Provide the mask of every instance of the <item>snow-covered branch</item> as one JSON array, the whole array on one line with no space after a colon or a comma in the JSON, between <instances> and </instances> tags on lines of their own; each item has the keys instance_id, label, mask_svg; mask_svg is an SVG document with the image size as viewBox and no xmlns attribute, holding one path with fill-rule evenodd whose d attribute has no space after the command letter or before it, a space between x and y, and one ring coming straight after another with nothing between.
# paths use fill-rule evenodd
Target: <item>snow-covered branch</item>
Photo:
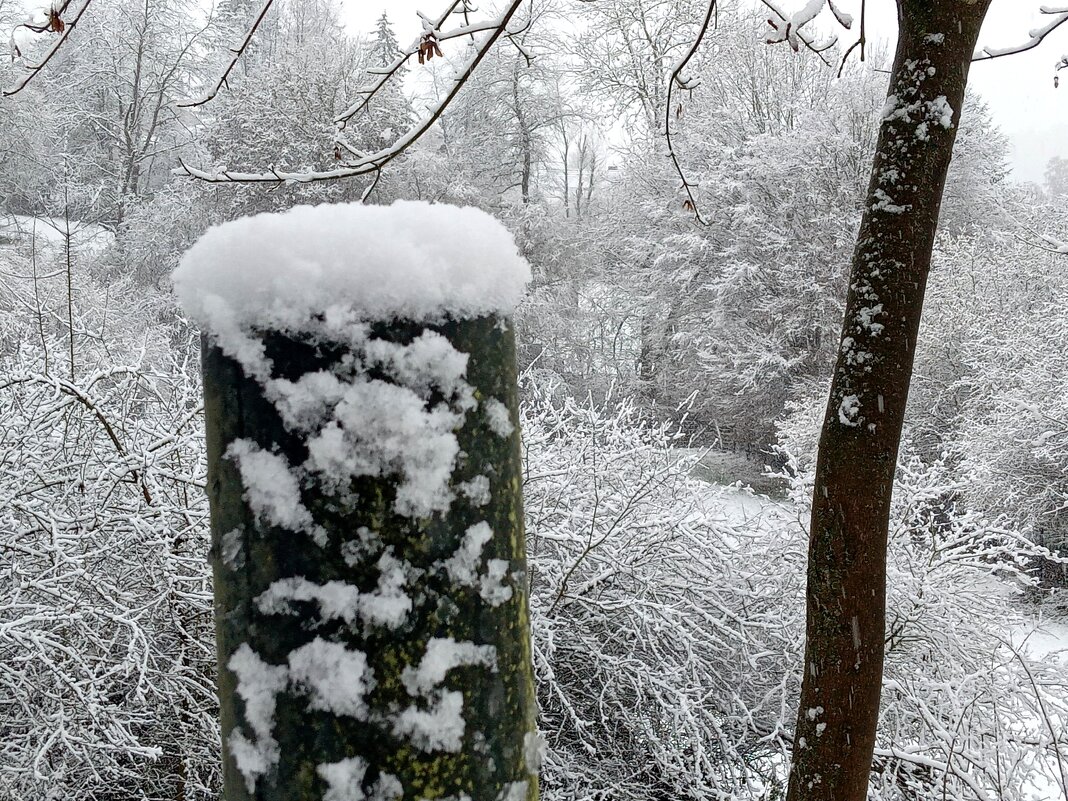
<instances>
[{"instance_id":1,"label":"snow-covered branch","mask_svg":"<svg viewBox=\"0 0 1068 801\"><path fill-rule=\"evenodd\" d=\"M837 36L824 43L820 43L803 33L802 29L813 21L825 6L829 7L839 24L848 30L852 25L852 17L839 9L831 0L808 0L802 9L793 13L784 12L775 0L760 0L775 16L767 20L772 31L765 40L768 44L787 42L795 52L799 51L801 45L815 53L827 64L824 52L837 45Z\"/></svg>"},{"instance_id":2,"label":"snow-covered branch","mask_svg":"<svg viewBox=\"0 0 1068 801\"><path fill-rule=\"evenodd\" d=\"M442 99L422 118L388 146L369 154L359 154L354 162L329 170L286 171L273 169L259 173L203 170L180 161L180 167L174 172L212 183L311 183L329 181L375 173L400 156L418 139L435 124L501 36L507 35L509 24L521 5L523 0L511 0L503 12L493 21L479 25L464 26L462 35L471 35L475 42L473 56L451 76L451 86ZM376 82L374 92L368 91L363 100L338 118L338 124L343 127L344 123L359 111L373 95L400 67L404 60L399 60L389 67L380 82ZM476 28L485 32L479 40ZM345 147L348 152L358 154L353 148ZM459 4L454 2L448 13Z\"/></svg>"},{"instance_id":3,"label":"snow-covered branch","mask_svg":"<svg viewBox=\"0 0 1068 801\"><path fill-rule=\"evenodd\" d=\"M257 30L273 4L273 0L264 0L263 5L243 37L240 43L230 48L232 56L230 60L218 75L209 89L196 98L177 103L177 107L193 107L202 105L212 100L226 83L229 76L241 57L247 49Z\"/></svg>"},{"instance_id":4,"label":"snow-covered branch","mask_svg":"<svg viewBox=\"0 0 1068 801\"><path fill-rule=\"evenodd\" d=\"M1017 237L1020 241L1039 249L1057 255L1068 255L1068 241L1061 240L1046 234L1035 232L1031 232L1037 237L1039 241L1030 241Z\"/></svg>"},{"instance_id":5,"label":"snow-covered branch","mask_svg":"<svg viewBox=\"0 0 1068 801\"><path fill-rule=\"evenodd\" d=\"M683 72L696 53L709 29L717 12L717 0L709 0L704 18L698 31L690 46L679 61L673 66L669 76L667 88L664 123L668 155L676 172L682 181L681 186L687 197L684 207L693 213L698 222L703 224L707 222L701 213L693 191L695 186L688 178L680 161L674 145L672 133L672 118L681 116L682 108L681 103L676 107L674 100L674 90L678 88L684 90L691 90L697 86L700 81L683 78Z\"/></svg>"},{"instance_id":6,"label":"snow-covered branch","mask_svg":"<svg viewBox=\"0 0 1068 801\"><path fill-rule=\"evenodd\" d=\"M1042 6L1040 10L1042 14L1052 16L1051 20L1044 25L1029 31L1027 41L1016 45L1002 48L984 47L976 52L973 56L973 61L988 60L1021 53L1038 47L1050 33L1068 21L1068 6L1057 7L1049 6ZM1068 57L1058 64L1058 70L1068 61Z\"/></svg>"},{"instance_id":7,"label":"snow-covered branch","mask_svg":"<svg viewBox=\"0 0 1068 801\"><path fill-rule=\"evenodd\" d=\"M421 64L425 57L427 41L439 42L449 38L492 30L497 21L491 21L478 25L467 24L458 29L461 33L451 30L447 36L441 33L440 29L459 6L463 6L462 12L467 12L467 5L461 0L454 0L438 18L433 20L420 13L423 22L423 31L392 63L385 67L370 69L368 73L377 77L373 82L360 88L356 93L361 97L335 118L334 122L342 129L357 114L367 107L370 102L413 57L418 56Z\"/></svg>"},{"instance_id":8,"label":"snow-covered branch","mask_svg":"<svg viewBox=\"0 0 1068 801\"><path fill-rule=\"evenodd\" d=\"M12 34L10 44L13 59L24 57L16 41L17 34L23 29L34 33L43 33L50 32L60 34L37 63L24 63L27 72L11 86L3 90L3 96L12 96L23 90L47 65L67 40L93 0L84 0L73 15L67 19L62 18L74 0L63 0L62 4L52 4L46 13L44 22L32 20L16 28Z\"/></svg>"}]
</instances>

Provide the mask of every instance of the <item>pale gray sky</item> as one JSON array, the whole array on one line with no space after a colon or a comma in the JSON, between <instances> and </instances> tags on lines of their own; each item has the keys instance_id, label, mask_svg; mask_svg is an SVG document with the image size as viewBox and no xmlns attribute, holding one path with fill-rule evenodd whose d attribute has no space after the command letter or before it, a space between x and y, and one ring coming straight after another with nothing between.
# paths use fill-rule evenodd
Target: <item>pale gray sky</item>
<instances>
[{"instance_id":1,"label":"pale gray sky","mask_svg":"<svg viewBox=\"0 0 1068 801\"><path fill-rule=\"evenodd\" d=\"M973 65L971 84L986 100L997 123L1011 140L1014 174L1017 179L1041 182L1047 160L1054 155L1068 156L1068 71L1062 71L1062 87L1056 90L1053 85L1054 65L1058 58L1068 53L1068 29L1068 25L1052 34L1043 45L1029 52ZM400 39L406 44L421 30L416 10L432 15L440 12L445 0L343 0L345 17L352 30L370 31L383 10L387 10ZM1042 24L1043 16L1038 12L1043 0L993 0L980 44L1004 47L1026 41L1029 30ZM868 27L872 37L879 36L890 40L895 36L896 16L894 0L868 0ZM860 0L842 0L841 6L859 14ZM802 6L803 0L779 0L784 10ZM842 40L849 41L849 33L845 32Z\"/></svg>"}]
</instances>

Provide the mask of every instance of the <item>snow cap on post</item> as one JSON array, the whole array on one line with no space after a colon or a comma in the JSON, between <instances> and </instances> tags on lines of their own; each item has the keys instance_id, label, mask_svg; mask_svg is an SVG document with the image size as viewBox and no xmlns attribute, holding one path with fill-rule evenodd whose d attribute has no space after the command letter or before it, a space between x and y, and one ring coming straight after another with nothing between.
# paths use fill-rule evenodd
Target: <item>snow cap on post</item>
<instances>
[{"instance_id":1,"label":"snow cap on post","mask_svg":"<svg viewBox=\"0 0 1068 801\"><path fill-rule=\"evenodd\" d=\"M436 322L495 314L510 317L530 278L530 267L519 254L511 234L496 219L478 209L399 200L390 206L368 206L359 203L296 207L285 212L261 214L213 227L186 253L172 277L180 303L193 320L219 339L225 351L227 331L254 329L298 332L310 318L340 315L350 320Z\"/></svg>"}]
</instances>

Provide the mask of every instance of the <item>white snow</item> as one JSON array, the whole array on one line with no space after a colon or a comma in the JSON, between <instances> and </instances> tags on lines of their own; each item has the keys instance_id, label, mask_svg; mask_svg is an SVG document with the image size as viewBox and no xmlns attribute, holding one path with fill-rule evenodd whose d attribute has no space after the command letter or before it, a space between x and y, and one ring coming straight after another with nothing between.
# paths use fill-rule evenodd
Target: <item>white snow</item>
<instances>
[{"instance_id":1,"label":"white snow","mask_svg":"<svg viewBox=\"0 0 1068 801\"><path fill-rule=\"evenodd\" d=\"M400 678L409 694L416 698L431 701L429 710L414 704L408 707L395 717L393 723L393 733L407 737L422 750L455 752L460 749L465 728L463 714L463 694L458 691L448 691L440 686L449 670L463 666L480 666L496 671L496 648L491 645L480 645L467 641L457 641L451 638L433 638L428 641L426 650L418 666L405 668Z\"/></svg>"},{"instance_id":2,"label":"white snow","mask_svg":"<svg viewBox=\"0 0 1068 801\"><path fill-rule=\"evenodd\" d=\"M444 566L450 578L455 582L463 586L474 586L477 580L481 557L482 547L492 539L494 533L488 524L484 521L468 528L463 537L459 546L453 556L446 560Z\"/></svg>"},{"instance_id":3,"label":"white snow","mask_svg":"<svg viewBox=\"0 0 1068 801\"><path fill-rule=\"evenodd\" d=\"M227 456L237 464L246 491L244 497L258 518L272 525L296 531L311 530L313 522L310 514L301 501L298 480L283 456L263 450L255 443L242 438L231 443L226 452Z\"/></svg>"},{"instance_id":4,"label":"white snow","mask_svg":"<svg viewBox=\"0 0 1068 801\"><path fill-rule=\"evenodd\" d=\"M300 577L290 577L277 580L255 599L258 607L264 614L295 614L292 602L316 602L319 607L319 614L325 620L339 619L352 624L358 617L368 624L395 629L404 623L412 607L412 600L404 591L407 580L407 564L386 553L380 557L377 566L381 575L375 592L361 593L357 587L340 581L331 581L320 585Z\"/></svg>"},{"instance_id":5,"label":"white snow","mask_svg":"<svg viewBox=\"0 0 1068 801\"><path fill-rule=\"evenodd\" d=\"M412 696L425 695L440 685L449 670L463 666L483 666L496 670L496 648L491 645L478 645L469 641L457 641L452 638L433 638L428 641L426 650L417 668L407 667L403 670L401 678L406 689Z\"/></svg>"},{"instance_id":6,"label":"white snow","mask_svg":"<svg viewBox=\"0 0 1068 801\"><path fill-rule=\"evenodd\" d=\"M540 770L546 754L548 745L547 740L538 732L527 732L524 736L524 759L527 769L533 774L537 775Z\"/></svg>"},{"instance_id":7,"label":"white snow","mask_svg":"<svg viewBox=\"0 0 1068 801\"><path fill-rule=\"evenodd\" d=\"M886 121L897 118L898 98L896 94L891 93L887 97L881 110L879 115L881 121Z\"/></svg>"},{"instance_id":8,"label":"white snow","mask_svg":"<svg viewBox=\"0 0 1068 801\"><path fill-rule=\"evenodd\" d=\"M374 801L392 801L403 795L403 789L398 779L392 774L382 772L368 795L363 788L363 782L368 766L365 760L357 756L330 763L317 765L317 773L328 784L321 801L363 801L367 799Z\"/></svg>"},{"instance_id":9,"label":"white snow","mask_svg":"<svg viewBox=\"0 0 1068 801\"><path fill-rule=\"evenodd\" d=\"M349 332L348 344L353 350L350 363L356 374L342 378L322 371L308 374L296 381L266 379L267 395L274 400L288 427L305 433L310 457L302 467L331 485L344 488L354 477L398 477L395 509L399 514L421 518L447 509L453 498L448 484L460 449L453 432L462 425L466 414L476 406L471 387L464 380L469 356L455 349L445 337L428 330L406 345L366 338L366 331L358 326ZM367 378L367 370L378 368L396 383ZM440 402L430 403L435 392L442 397Z\"/></svg>"},{"instance_id":10,"label":"white snow","mask_svg":"<svg viewBox=\"0 0 1068 801\"><path fill-rule=\"evenodd\" d=\"M285 689L287 681L287 669L283 666L273 666L263 661L246 643L241 645L232 655L227 664L228 669L237 677L236 691L244 704L244 719L251 728L255 739L250 739L243 729L236 727L231 731L228 740L230 751L250 793L254 792L257 779L276 765L279 758L278 743L272 736L276 703L276 696Z\"/></svg>"},{"instance_id":11,"label":"white snow","mask_svg":"<svg viewBox=\"0 0 1068 801\"><path fill-rule=\"evenodd\" d=\"M366 796L362 787L362 782L367 769L367 762L360 757L356 756L331 763L325 763L317 766L317 773L328 785L321 801L363 801Z\"/></svg>"},{"instance_id":12,"label":"white snow","mask_svg":"<svg viewBox=\"0 0 1068 801\"><path fill-rule=\"evenodd\" d=\"M404 623L413 606L412 600L404 591L408 578L409 564L394 557L391 552L382 554L377 564L380 574L378 585L375 592L362 594L359 599L359 608L360 616L367 624L381 626L391 629L396 629Z\"/></svg>"},{"instance_id":13,"label":"white snow","mask_svg":"<svg viewBox=\"0 0 1068 801\"><path fill-rule=\"evenodd\" d=\"M861 406L858 396L854 393L843 397L839 405L838 414L839 420L842 425L849 427L859 427L859 421L858 419Z\"/></svg>"},{"instance_id":14,"label":"white snow","mask_svg":"<svg viewBox=\"0 0 1068 801\"><path fill-rule=\"evenodd\" d=\"M442 403L428 410L422 399L409 389L377 380L355 382L347 388L344 399L335 408L332 419L319 432L308 438L308 469L342 485L352 477L362 476L383 477L399 474L395 507L398 514L416 517L425 517L448 508L452 498L448 485L459 447L453 431L462 424L463 417Z\"/></svg>"},{"instance_id":15,"label":"white snow","mask_svg":"<svg viewBox=\"0 0 1068 801\"><path fill-rule=\"evenodd\" d=\"M443 565L449 577L458 585L468 587L477 587L481 598L494 607L509 600L513 593L512 588L504 583L508 577L509 565L508 560L498 559L487 559L485 573L480 574L483 547L492 539L494 533L487 523L483 521L467 529L457 549L452 556L445 560Z\"/></svg>"},{"instance_id":16,"label":"white snow","mask_svg":"<svg viewBox=\"0 0 1068 801\"><path fill-rule=\"evenodd\" d=\"M872 211L880 211L892 214L901 214L911 209L911 204L896 204L890 196L881 188L876 188L874 191L876 202L871 205Z\"/></svg>"},{"instance_id":17,"label":"white snow","mask_svg":"<svg viewBox=\"0 0 1068 801\"><path fill-rule=\"evenodd\" d=\"M426 751L458 752L462 745L465 723L462 713L463 707L463 696L461 692L441 690L438 694L429 710L423 710L414 705L408 707L397 716L393 723L393 732L400 736L406 736L418 747Z\"/></svg>"},{"instance_id":18,"label":"white snow","mask_svg":"<svg viewBox=\"0 0 1068 801\"><path fill-rule=\"evenodd\" d=\"M444 395L456 397L465 411L474 408L475 402L471 390L464 380L468 363L468 355L457 351L445 337L435 331L425 331L406 346L381 340L369 340L364 351L368 360L388 370L397 382L417 393L425 401L433 389L439 389Z\"/></svg>"},{"instance_id":19,"label":"white snow","mask_svg":"<svg viewBox=\"0 0 1068 801\"><path fill-rule=\"evenodd\" d=\"M216 338L226 353L239 358L242 342L233 338L234 333L255 330L305 331L317 315L328 315L335 323L404 319L427 321L511 313L530 278L530 269L505 227L482 210L400 200L387 208L356 203L297 207L281 213L256 215L211 228L185 255L172 276L175 290L186 313Z\"/></svg>"},{"instance_id":20,"label":"white snow","mask_svg":"<svg viewBox=\"0 0 1068 801\"><path fill-rule=\"evenodd\" d=\"M527 781L516 781L514 782L509 782L497 795L496 801L524 801L529 786Z\"/></svg>"},{"instance_id":21,"label":"white snow","mask_svg":"<svg viewBox=\"0 0 1068 801\"><path fill-rule=\"evenodd\" d=\"M359 607L360 593L357 587L338 581L331 581L321 586L302 577L289 577L274 581L267 590L260 594L255 601L259 610L265 614L296 614L291 602L305 602L314 601L319 605L321 617L325 620L340 619L351 623L355 618Z\"/></svg>"},{"instance_id":22,"label":"white snow","mask_svg":"<svg viewBox=\"0 0 1068 801\"><path fill-rule=\"evenodd\" d=\"M457 485L458 491L463 495L468 498L472 505L479 507L483 506L489 502L491 498L490 491L490 483L488 477L483 475L479 475L468 481L462 482Z\"/></svg>"},{"instance_id":23,"label":"white snow","mask_svg":"<svg viewBox=\"0 0 1068 801\"><path fill-rule=\"evenodd\" d=\"M486 416L492 431L500 437L505 438L511 435L514 430L514 426L511 421L508 409L502 402L494 398L490 398L484 402Z\"/></svg>"},{"instance_id":24,"label":"white snow","mask_svg":"<svg viewBox=\"0 0 1068 801\"><path fill-rule=\"evenodd\" d=\"M508 573L509 561L501 559L489 559L487 563L487 567L485 575L481 577L479 590L481 598L491 606L496 607L512 598L512 588L504 583Z\"/></svg>"},{"instance_id":25,"label":"white snow","mask_svg":"<svg viewBox=\"0 0 1068 801\"><path fill-rule=\"evenodd\" d=\"M362 719L367 715L366 693L374 686L374 678L364 652L348 649L343 645L317 638L291 652L288 657L290 677L293 683L307 691L310 696L309 707L339 715L346 715Z\"/></svg>"},{"instance_id":26,"label":"white snow","mask_svg":"<svg viewBox=\"0 0 1068 801\"><path fill-rule=\"evenodd\" d=\"M927 103L928 118L947 129L952 127L953 110L947 99L944 95L940 95L933 100Z\"/></svg>"},{"instance_id":27,"label":"white snow","mask_svg":"<svg viewBox=\"0 0 1068 801\"><path fill-rule=\"evenodd\" d=\"M288 428L305 436L309 455L305 464L290 467L283 458L240 440L229 451L241 469L249 503L258 516L277 526L307 531L325 545L325 533L313 527L311 517L300 501L300 480L319 478L329 489L346 488L355 477L397 478L395 512L420 519L447 510L454 497L448 484L460 450L454 433L477 403L465 379L468 358L439 333L428 331L405 344L369 338L370 322L398 319L432 322L491 314L510 315L531 274L505 227L480 210L401 201L387 208L358 204L306 207L243 219L212 229L191 248L172 277L182 306L246 372L260 382ZM352 351L333 371L315 370L295 380L274 377L259 336L269 329L337 343ZM491 429L505 437L514 429L505 406L494 399L486 403ZM478 503L487 495L472 484L470 497ZM389 380L368 377L371 371L382 371Z\"/></svg>"},{"instance_id":28,"label":"white snow","mask_svg":"<svg viewBox=\"0 0 1068 801\"><path fill-rule=\"evenodd\" d=\"M884 326L874 322L875 318L883 313L883 306L881 303L870 306L863 307L857 311L857 321L859 325L868 330L874 335L880 334Z\"/></svg>"},{"instance_id":29,"label":"white snow","mask_svg":"<svg viewBox=\"0 0 1068 801\"><path fill-rule=\"evenodd\" d=\"M382 549L382 541L377 533L372 531L367 526L359 526L356 531L356 538L343 543L341 549L342 556L346 564L351 567L355 565Z\"/></svg>"},{"instance_id":30,"label":"white snow","mask_svg":"<svg viewBox=\"0 0 1068 801\"><path fill-rule=\"evenodd\" d=\"M486 561L486 572L480 574L483 547L492 539L494 533L487 523L483 521L467 529L457 549L452 556L445 560L443 565L449 577L458 585L473 588L477 587L481 598L494 608L509 600L513 594L512 587L505 584L510 566L508 560L498 559L490 559Z\"/></svg>"},{"instance_id":31,"label":"white snow","mask_svg":"<svg viewBox=\"0 0 1068 801\"><path fill-rule=\"evenodd\" d=\"M312 430L345 396L346 386L337 376L325 371L304 373L296 382L285 379L273 379L266 386L270 398L283 419L287 427L296 430Z\"/></svg>"}]
</instances>

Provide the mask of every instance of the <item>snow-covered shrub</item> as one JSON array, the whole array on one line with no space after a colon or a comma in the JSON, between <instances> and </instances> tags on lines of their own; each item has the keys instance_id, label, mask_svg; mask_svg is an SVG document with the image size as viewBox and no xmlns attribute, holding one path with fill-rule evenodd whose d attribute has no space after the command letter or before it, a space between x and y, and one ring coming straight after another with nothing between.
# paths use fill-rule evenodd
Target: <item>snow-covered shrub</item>
<instances>
[{"instance_id":1,"label":"snow-covered shrub","mask_svg":"<svg viewBox=\"0 0 1068 801\"><path fill-rule=\"evenodd\" d=\"M206 564L206 514L200 393L192 339L174 327L145 330L154 310L150 301L118 302L77 270L73 305L67 306L64 275L56 274L44 250L36 287L23 254L16 248L0 254L0 264L12 267L0 291L0 328L6 343L0 380L0 796L5 799L204 799L215 796L218 750L214 687L215 664L210 590ZM74 376L71 372L68 310L74 322Z\"/></svg>"},{"instance_id":2,"label":"snow-covered shrub","mask_svg":"<svg viewBox=\"0 0 1068 801\"><path fill-rule=\"evenodd\" d=\"M596 412L559 399L540 405L535 392L525 425L531 476L527 489L535 635L544 722L551 747L545 779L549 796L570 799L612 795L756 798L759 778L770 795L784 776L775 749L789 746L802 643L802 597L812 458L792 459L791 506L766 508L762 517L750 520L724 509L714 491L687 478L687 462L671 455L669 438L623 413ZM967 506L967 486L944 461L926 463L906 449L897 476L889 556L887 651L882 718L872 779L872 797L883 801L1049 797L1061 784L1057 758L1068 716L1068 696L1057 659L1033 659L1023 643L1032 625L1018 599L1036 551L1022 534ZM794 443L813 442L821 405L813 400L786 427ZM763 649L776 657L740 667L733 653L760 653ZM723 639L725 619L737 622L740 640ZM749 718L723 702L734 698L756 713ZM696 709L702 710L689 730L678 724ZM711 769L703 769L696 755L710 756ZM753 605L752 596L765 598L767 607Z\"/></svg>"},{"instance_id":3,"label":"snow-covered shrub","mask_svg":"<svg viewBox=\"0 0 1068 801\"><path fill-rule=\"evenodd\" d=\"M959 476L968 478L962 491L969 504L994 516L1003 515L1037 544L1068 554L1068 387L1063 344L1068 316L1065 258L1043 239L1068 228L1068 210L1042 203L1021 189L1004 198L1005 226L964 236L944 237L939 241L918 347L915 380L909 403L910 428L919 453L930 459L947 453ZM1047 587L1068 584L1068 572L1053 560L1035 562Z\"/></svg>"},{"instance_id":4,"label":"snow-covered shrub","mask_svg":"<svg viewBox=\"0 0 1068 801\"><path fill-rule=\"evenodd\" d=\"M148 325L167 314L164 305L122 302L80 273L74 276L75 378L69 379L66 280L44 252L37 282L21 277L0 285L0 795L12 799L205 799L217 793L219 752L214 695L215 662L206 558L206 522L195 347L179 327ZM810 467L800 458L790 504L770 504L700 482L690 475L694 459L662 429L646 425L627 403L579 404L542 373L530 373L523 416L534 653L545 737L544 794L553 801L684 799L771 800L782 786L799 679ZM1057 661L1037 664L1021 648L1026 621L1013 604L1014 583L1031 551L1011 529L966 507L974 491L941 461L928 465L910 456L899 470L890 556L887 680L872 797L886 801L1056 798L1068 707ZM814 441L822 399L800 410L787 426L793 444ZM14 276L33 276L24 252L3 251Z\"/></svg>"},{"instance_id":5,"label":"snow-covered shrub","mask_svg":"<svg viewBox=\"0 0 1068 801\"><path fill-rule=\"evenodd\" d=\"M964 472L970 476L969 496L993 513L1007 514L1037 543L1068 558L1068 361L1063 346L1068 320L1068 304L1063 296L1040 306L1014 328L1003 330L976 345L977 366L954 449ZM1068 562L1041 560L1035 563L1046 584L1056 587L1068 587Z\"/></svg>"},{"instance_id":6,"label":"snow-covered shrub","mask_svg":"<svg viewBox=\"0 0 1068 801\"><path fill-rule=\"evenodd\" d=\"M1005 799L1051 798L1063 782L1057 751L1064 752L1063 732L1068 724L1068 692L1063 679L1064 667L1053 660L1031 660L1022 641L1032 624L1019 603L1019 589L1030 581L1027 571L1036 551L1024 536L965 506L965 485L942 460L929 465L907 454L900 459L895 488L888 571L888 605L883 703L873 782L878 799Z\"/></svg>"},{"instance_id":7,"label":"snow-covered shrub","mask_svg":"<svg viewBox=\"0 0 1068 801\"><path fill-rule=\"evenodd\" d=\"M211 599L205 565L203 481L196 384L132 366L106 369L73 381L40 372L7 373L0 378L0 628L0 674L5 687L0 696L0 796L13 799L58 798L210 797L216 758Z\"/></svg>"},{"instance_id":8,"label":"snow-covered shrub","mask_svg":"<svg viewBox=\"0 0 1068 801\"><path fill-rule=\"evenodd\" d=\"M629 404L581 405L544 387L529 387L523 421L526 468L525 488L534 649L542 729L549 743L542 788L549 799L761 798L782 762L781 728L797 690L805 545L789 510L717 488L689 476L695 457L680 456L666 430L644 426Z\"/></svg>"}]
</instances>

